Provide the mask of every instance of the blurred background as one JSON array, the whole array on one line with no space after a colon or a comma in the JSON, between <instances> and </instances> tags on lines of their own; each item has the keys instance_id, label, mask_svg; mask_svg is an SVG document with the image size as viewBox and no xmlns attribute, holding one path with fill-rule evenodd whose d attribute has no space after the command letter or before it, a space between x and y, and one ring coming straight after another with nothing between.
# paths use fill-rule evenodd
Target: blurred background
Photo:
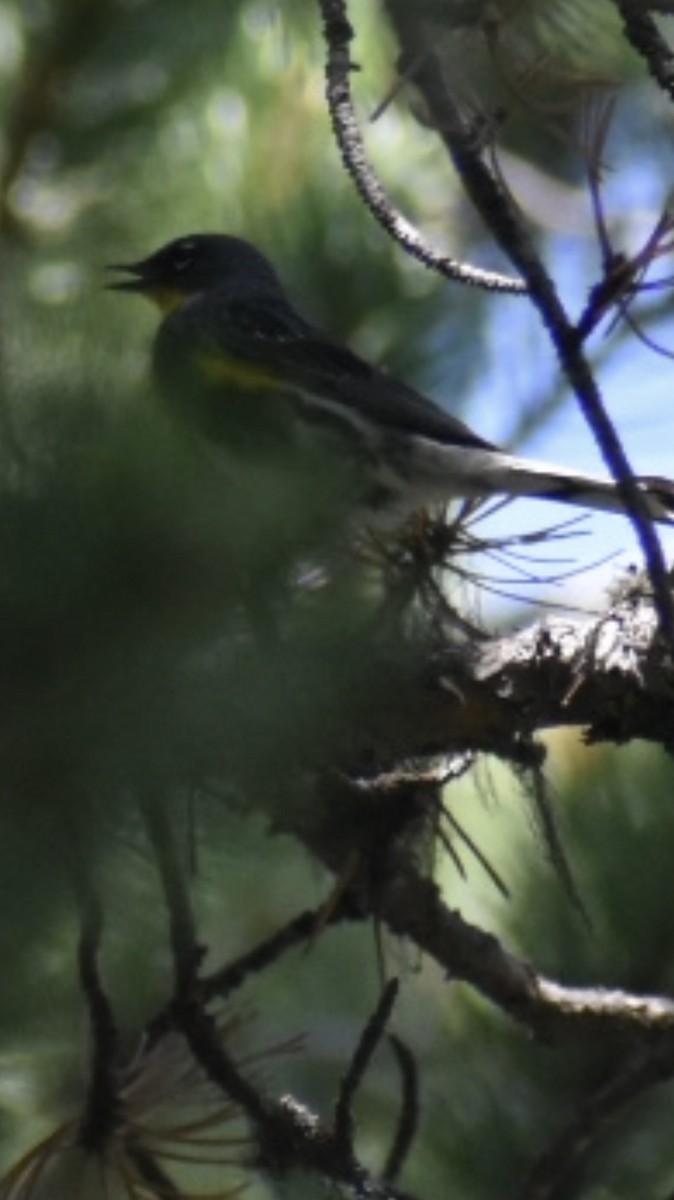
<instances>
[{"instance_id":1,"label":"blurred background","mask_svg":"<svg viewBox=\"0 0 674 1200\"><path fill-rule=\"evenodd\" d=\"M602 470L597 449L558 372L554 353L528 301L447 284L402 254L365 211L333 145L324 99L323 50L317 5L266 0L0 0L0 562L0 726L0 942L4 967L0 1004L0 1160L5 1167L79 1105L86 1077L87 1027L74 964L77 928L63 849L74 840L95 870L106 911L104 970L128 1052L165 997L171 969L154 867L133 814L133 787L202 785L212 766L235 753L252 780L281 776L288 735L321 740L320 716L352 694L359 653L344 663L345 614L337 600L311 629L297 704L277 684L267 695L247 657L223 654L206 679L193 666L233 624L238 572L260 526L232 528L217 489L157 413L147 374L156 314L137 300L105 292L106 264L136 259L181 233L222 230L250 238L273 258L300 309L365 355L400 373L494 440L578 469ZM604 155L602 201L614 250L634 255L645 244L670 197L673 160L672 114L625 43L611 2L435 3L433 7L462 104L496 140L499 165L572 312L578 314L600 273L601 255L587 184L587 132L610 97L616 101ZM428 852L449 902L558 980L660 992L672 989L671 862L674 833L671 760L646 746L587 750L578 734L550 736L549 774L555 809L590 924L575 912L547 860L524 787L501 765L487 762L447 792L447 805L490 856L512 893L505 901L473 861L464 880L441 851ZM422 1121L403 1186L427 1196L451 1189L468 1200L507 1192L608 1068L608 1050L537 1047L466 988L451 984L407 947L385 942L386 967L404 980L394 1026L419 1059ZM256 1013L247 1036L261 1047L302 1032L306 1047L265 1067L269 1085L327 1113L344 1065L380 993L375 932L366 925L325 932L308 953L294 951L242 992L241 1007ZM469 206L409 87L398 87L397 50L382 7L353 4L356 100L369 153L394 201L433 243L465 261L508 270ZM212 965L237 955L328 893L331 882L292 841L231 799L221 781L199 804L194 893ZM640 328L668 354L647 347L623 321L599 330L588 348L609 408L637 473L672 475L671 292L644 292L632 312ZM530 569L543 583L507 577L502 594L462 598L492 626L524 624L554 604L576 606L580 617L605 606L605 591L638 556L627 520L592 516L562 545L536 548ZM672 1192L671 1097L663 1090L631 1117L576 1194L607 1198ZM382 1049L361 1099L359 1148L373 1169L384 1159L400 1102L395 1066ZM499 513L482 532L526 532L558 520L551 507L520 502ZM331 651L317 667L311 647L328 629ZM267 741L259 763L256 720L263 711Z\"/></svg>"}]
</instances>

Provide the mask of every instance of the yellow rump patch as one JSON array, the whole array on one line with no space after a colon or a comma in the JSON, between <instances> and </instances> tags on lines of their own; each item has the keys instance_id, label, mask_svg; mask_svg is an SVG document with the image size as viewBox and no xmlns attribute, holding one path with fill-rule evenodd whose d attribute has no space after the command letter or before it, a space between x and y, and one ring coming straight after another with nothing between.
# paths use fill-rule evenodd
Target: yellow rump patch
<instances>
[{"instance_id":1,"label":"yellow rump patch","mask_svg":"<svg viewBox=\"0 0 674 1200\"><path fill-rule=\"evenodd\" d=\"M258 390L272 388L277 389L282 386L277 378L254 364L223 354L200 354L198 358L198 368L211 383L229 383L240 387Z\"/></svg>"}]
</instances>

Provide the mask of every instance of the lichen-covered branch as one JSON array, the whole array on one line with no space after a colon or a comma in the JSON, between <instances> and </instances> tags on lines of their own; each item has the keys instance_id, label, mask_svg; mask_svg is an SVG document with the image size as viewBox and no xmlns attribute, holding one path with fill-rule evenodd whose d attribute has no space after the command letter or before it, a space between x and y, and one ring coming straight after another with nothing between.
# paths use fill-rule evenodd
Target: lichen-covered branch
<instances>
[{"instance_id":1,"label":"lichen-covered branch","mask_svg":"<svg viewBox=\"0 0 674 1200\"><path fill-rule=\"evenodd\" d=\"M350 75L355 68L350 55L350 46L354 33L347 19L345 0L319 0L323 20L324 34L328 56L326 68L326 95L336 139L346 168L366 204L379 223L409 254L446 277L491 291L524 294L525 288L521 281L460 262L435 250L421 235L414 225L393 206L366 155L351 96Z\"/></svg>"}]
</instances>

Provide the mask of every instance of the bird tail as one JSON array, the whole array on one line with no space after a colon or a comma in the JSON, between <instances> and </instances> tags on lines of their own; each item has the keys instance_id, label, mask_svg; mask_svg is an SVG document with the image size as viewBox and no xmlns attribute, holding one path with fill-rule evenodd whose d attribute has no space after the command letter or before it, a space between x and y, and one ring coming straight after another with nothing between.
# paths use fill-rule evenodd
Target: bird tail
<instances>
[{"instance_id":1,"label":"bird tail","mask_svg":"<svg viewBox=\"0 0 674 1200\"><path fill-rule=\"evenodd\" d=\"M426 501L448 499L452 497L486 497L498 495L542 499L594 510L626 514L628 510L624 495L615 481L542 462L518 458L498 449L476 446L452 447L418 438L416 462L419 482L423 479L426 484ZM665 478L642 476L635 479L652 521L674 526L674 481Z\"/></svg>"},{"instance_id":2,"label":"bird tail","mask_svg":"<svg viewBox=\"0 0 674 1200\"><path fill-rule=\"evenodd\" d=\"M516 496L528 496L577 506L593 510L626 514L628 510L624 495L615 481L541 463L502 456L510 466L504 466L504 493ZM659 477L639 476L635 481L651 519L658 523L674 525L674 481Z\"/></svg>"}]
</instances>

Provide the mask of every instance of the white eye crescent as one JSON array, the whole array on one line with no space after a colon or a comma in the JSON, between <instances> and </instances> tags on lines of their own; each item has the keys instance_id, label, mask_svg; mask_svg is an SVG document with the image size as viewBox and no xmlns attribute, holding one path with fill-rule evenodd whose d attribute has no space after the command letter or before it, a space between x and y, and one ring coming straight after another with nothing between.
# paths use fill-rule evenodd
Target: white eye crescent
<instances>
[{"instance_id":1,"label":"white eye crescent","mask_svg":"<svg viewBox=\"0 0 674 1200\"><path fill-rule=\"evenodd\" d=\"M194 241L184 241L176 245L173 250L171 257L171 264L174 270L178 272L184 271L193 265L196 247Z\"/></svg>"}]
</instances>

